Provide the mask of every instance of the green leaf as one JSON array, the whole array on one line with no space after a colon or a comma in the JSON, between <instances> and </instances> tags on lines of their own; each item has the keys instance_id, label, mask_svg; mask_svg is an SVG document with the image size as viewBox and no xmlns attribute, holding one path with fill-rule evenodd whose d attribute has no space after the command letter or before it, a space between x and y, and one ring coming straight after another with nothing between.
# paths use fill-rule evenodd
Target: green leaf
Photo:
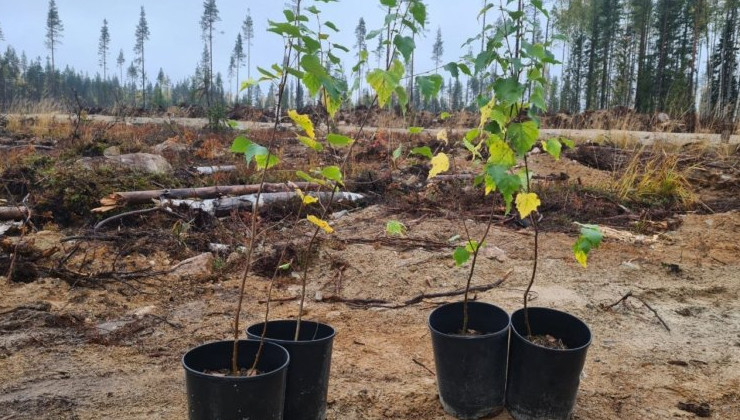
<instances>
[{"instance_id":1,"label":"green leaf","mask_svg":"<svg viewBox=\"0 0 740 420\"><path fill-rule=\"evenodd\" d=\"M436 75L422 76L417 76L416 81L418 88L422 95L427 101L437 96L440 90L443 83L443 79L440 75L434 74Z\"/></svg>"},{"instance_id":2,"label":"green leaf","mask_svg":"<svg viewBox=\"0 0 740 420\"><path fill-rule=\"evenodd\" d=\"M268 169L279 164L280 161L278 157L273 154L269 154L269 159L267 154L262 154L256 155L254 157L257 169Z\"/></svg>"},{"instance_id":3,"label":"green leaf","mask_svg":"<svg viewBox=\"0 0 740 420\"><path fill-rule=\"evenodd\" d=\"M279 269L284 271L290 269L291 265L291 263L289 262L284 264L278 266L278 270Z\"/></svg>"},{"instance_id":4,"label":"green leaf","mask_svg":"<svg viewBox=\"0 0 740 420\"><path fill-rule=\"evenodd\" d=\"M397 5L397 0L380 0L380 2L381 4L390 8L396 7Z\"/></svg>"},{"instance_id":5,"label":"green leaf","mask_svg":"<svg viewBox=\"0 0 740 420\"><path fill-rule=\"evenodd\" d=\"M443 68L449 72L451 76L455 78L459 77L458 64L454 62L449 62L451 63L446 64Z\"/></svg>"},{"instance_id":6,"label":"green leaf","mask_svg":"<svg viewBox=\"0 0 740 420\"><path fill-rule=\"evenodd\" d=\"M581 225L581 233L575 244L573 246L574 255L576 259L584 268L587 267L587 263L588 255L592 249L596 248L600 245L603 238L603 235L598 226L594 225Z\"/></svg>"},{"instance_id":7,"label":"green leaf","mask_svg":"<svg viewBox=\"0 0 740 420\"><path fill-rule=\"evenodd\" d=\"M297 138L301 143L315 151L319 152L323 150L323 145L314 139L304 136L297 136Z\"/></svg>"},{"instance_id":8,"label":"green leaf","mask_svg":"<svg viewBox=\"0 0 740 420\"><path fill-rule=\"evenodd\" d=\"M451 115L449 112L445 111L443 111L442 113L441 111L439 118L443 121L451 117Z\"/></svg>"},{"instance_id":9,"label":"green leaf","mask_svg":"<svg viewBox=\"0 0 740 420\"><path fill-rule=\"evenodd\" d=\"M473 240L469 240L467 244L465 245L465 249L470 253L472 254L476 252L481 247L485 245L486 244L479 244L478 241Z\"/></svg>"},{"instance_id":10,"label":"green leaf","mask_svg":"<svg viewBox=\"0 0 740 420\"><path fill-rule=\"evenodd\" d=\"M332 22L331 21L328 21L324 22L324 25L331 29L335 32L339 32L340 31L338 27Z\"/></svg>"},{"instance_id":11,"label":"green leaf","mask_svg":"<svg viewBox=\"0 0 740 420\"><path fill-rule=\"evenodd\" d=\"M404 224L396 220L392 220L387 222L386 227L386 233L391 236L403 236L406 234L407 228Z\"/></svg>"},{"instance_id":12,"label":"green leaf","mask_svg":"<svg viewBox=\"0 0 740 420\"><path fill-rule=\"evenodd\" d=\"M302 171L299 170L295 172L298 177L308 182L316 183L322 185L326 185L326 182L320 179L318 179Z\"/></svg>"},{"instance_id":13,"label":"green leaf","mask_svg":"<svg viewBox=\"0 0 740 420\"><path fill-rule=\"evenodd\" d=\"M392 159L394 162L400 158L403 152L403 145L399 145L392 153Z\"/></svg>"},{"instance_id":14,"label":"green leaf","mask_svg":"<svg viewBox=\"0 0 740 420\"><path fill-rule=\"evenodd\" d=\"M557 138L551 138L541 142L544 150L554 158L559 161L561 155L562 145Z\"/></svg>"},{"instance_id":15,"label":"green leaf","mask_svg":"<svg viewBox=\"0 0 740 420\"><path fill-rule=\"evenodd\" d=\"M456 248L453 253L453 258L457 266L461 266L470 259L470 253L465 247L459 246L461 247L456 247Z\"/></svg>"},{"instance_id":16,"label":"green leaf","mask_svg":"<svg viewBox=\"0 0 740 420\"><path fill-rule=\"evenodd\" d=\"M376 69L370 72L366 77L367 81L375 91L378 96L378 103L381 108L385 106L391 97L394 91L399 84L405 70L403 64L398 60L394 60L389 70L385 71L380 69Z\"/></svg>"},{"instance_id":17,"label":"green leaf","mask_svg":"<svg viewBox=\"0 0 740 420\"><path fill-rule=\"evenodd\" d=\"M520 83L516 78L497 78L493 85L494 91L498 100L511 104L517 103L522 97L525 91L525 85Z\"/></svg>"},{"instance_id":18,"label":"green leaf","mask_svg":"<svg viewBox=\"0 0 740 420\"><path fill-rule=\"evenodd\" d=\"M530 96L530 102L537 108L541 110L546 111L547 109L547 105L544 98L545 94L544 89L540 83L534 83L534 87L531 95Z\"/></svg>"},{"instance_id":19,"label":"green leaf","mask_svg":"<svg viewBox=\"0 0 740 420\"><path fill-rule=\"evenodd\" d=\"M419 147L416 147L412 149L411 149L410 153L419 155L424 156L430 159L434 156L433 155L431 148L427 146L423 146Z\"/></svg>"},{"instance_id":20,"label":"green leaf","mask_svg":"<svg viewBox=\"0 0 740 420\"><path fill-rule=\"evenodd\" d=\"M489 154L488 162L495 165L499 165L508 168L513 167L516 163L516 158L514 152L499 136L491 135L488 140Z\"/></svg>"},{"instance_id":21,"label":"green leaf","mask_svg":"<svg viewBox=\"0 0 740 420\"><path fill-rule=\"evenodd\" d=\"M563 145L569 148L574 148L575 146L575 142L572 140L564 137L560 137L559 139L562 144Z\"/></svg>"},{"instance_id":22,"label":"green leaf","mask_svg":"<svg viewBox=\"0 0 740 420\"><path fill-rule=\"evenodd\" d=\"M278 34L282 36L288 35L292 37L300 37L301 33L299 28L293 24L287 23L283 23L275 22L268 20L268 31Z\"/></svg>"},{"instance_id":23,"label":"green leaf","mask_svg":"<svg viewBox=\"0 0 740 420\"><path fill-rule=\"evenodd\" d=\"M427 12L426 7L424 3L420 1L413 1L410 7L410 12L417 23L422 27L426 24Z\"/></svg>"},{"instance_id":24,"label":"green leaf","mask_svg":"<svg viewBox=\"0 0 740 420\"><path fill-rule=\"evenodd\" d=\"M258 84L258 83L255 79L251 78L250 79L244 80L241 83L240 88L240 92L245 90L252 86L254 86Z\"/></svg>"},{"instance_id":25,"label":"green leaf","mask_svg":"<svg viewBox=\"0 0 740 420\"><path fill-rule=\"evenodd\" d=\"M247 147L244 153L246 162L250 163L253 158L256 160L256 157L261 156L266 157L269 153L267 148L259 145L253 142L251 142Z\"/></svg>"},{"instance_id":26,"label":"green leaf","mask_svg":"<svg viewBox=\"0 0 740 420\"><path fill-rule=\"evenodd\" d=\"M230 151L234 153L245 153L248 147L252 142L243 136L237 136L233 141L231 146Z\"/></svg>"},{"instance_id":27,"label":"green leaf","mask_svg":"<svg viewBox=\"0 0 740 420\"><path fill-rule=\"evenodd\" d=\"M412 127L408 127L408 132L411 134L418 134L423 132L424 128L423 127L419 127L413 126Z\"/></svg>"},{"instance_id":28,"label":"green leaf","mask_svg":"<svg viewBox=\"0 0 740 420\"><path fill-rule=\"evenodd\" d=\"M327 135L327 142L335 147L343 147L352 144L354 140L346 136L341 135L332 133Z\"/></svg>"},{"instance_id":29,"label":"green leaf","mask_svg":"<svg viewBox=\"0 0 740 420\"><path fill-rule=\"evenodd\" d=\"M521 181L519 176L510 174L505 166L497 165L486 165L486 181L492 191L498 190L502 195L505 201L506 207L505 213L508 214L510 212L514 193L520 190L521 186Z\"/></svg>"},{"instance_id":30,"label":"green leaf","mask_svg":"<svg viewBox=\"0 0 740 420\"><path fill-rule=\"evenodd\" d=\"M405 62L409 62L412 54L415 48L415 43L413 38L409 36L403 36L399 34L394 37L393 43L404 58Z\"/></svg>"},{"instance_id":31,"label":"green leaf","mask_svg":"<svg viewBox=\"0 0 740 420\"><path fill-rule=\"evenodd\" d=\"M321 174L327 179L334 181L339 184L343 184L342 179L343 178L341 170L338 166L327 166L321 170Z\"/></svg>"},{"instance_id":32,"label":"green leaf","mask_svg":"<svg viewBox=\"0 0 740 420\"><path fill-rule=\"evenodd\" d=\"M528 121L521 123L514 123L509 126L507 134L511 144L518 155L522 156L531 150L532 147L536 142L539 135L539 129L537 125L534 121Z\"/></svg>"}]
</instances>

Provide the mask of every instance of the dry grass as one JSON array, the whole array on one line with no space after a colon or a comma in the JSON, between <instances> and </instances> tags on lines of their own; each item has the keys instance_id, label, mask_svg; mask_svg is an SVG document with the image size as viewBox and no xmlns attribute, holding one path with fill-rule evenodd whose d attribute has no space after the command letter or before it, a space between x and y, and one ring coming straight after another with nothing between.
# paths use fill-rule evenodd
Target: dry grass
<instances>
[{"instance_id":1,"label":"dry grass","mask_svg":"<svg viewBox=\"0 0 740 420\"><path fill-rule=\"evenodd\" d=\"M654 150L650 154L644 146L634 153L630 161L615 179L611 188L621 200L639 202L647 204L660 204L677 205L683 208L688 208L697 202L698 198L689 181L689 175L696 167L692 165L686 166L681 165L680 155L663 150Z\"/></svg>"}]
</instances>

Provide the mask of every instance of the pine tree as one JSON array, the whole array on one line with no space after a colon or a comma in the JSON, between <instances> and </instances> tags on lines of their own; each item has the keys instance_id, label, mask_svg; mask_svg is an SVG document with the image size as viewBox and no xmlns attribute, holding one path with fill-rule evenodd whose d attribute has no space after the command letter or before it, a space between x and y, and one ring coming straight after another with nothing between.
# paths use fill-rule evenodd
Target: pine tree
<instances>
[{"instance_id":1,"label":"pine tree","mask_svg":"<svg viewBox=\"0 0 740 420\"><path fill-rule=\"evenodd\" d=\"M230 69L235 69L236 79L236 88L235 105L238 105L240 88L239 70L243 65L243 61L245 58L243 47L243 42L241 32L237 36L234 47L231 57L231 62Z\"/></svg>"},{"instance_id":2,"label":"pine tree","mask_svg":"<svg viewBox=\"0 0 740 420\"><path fill-rule=\"evenodd\" d=\"M206 45L208 56L208 75L205 87L207 103L210 107L212 98L213 68L213 37L214 35L215 23L221 20L215 0L204 0L203 5L204 9L200 24L202 32L202 37Z\"/></svg>"},{"instance_id":3,"label":"pine tree","mask_svg":"<svg viewBox=\"0 0 740 420\"><path fill-rule=\"evenodd\" d=\"M146 84L145 61L145 41L149 39L150 33L147 22L144 7L141 5L140 14L140 18L135 33L135 41L136 39L134 50L136 57L135 62L140 64L142 95L142 108L146 108Z\"/></svg>"},{"instance_id":4,"label":"pine tree","mask_svg":"<svg viewBox=\"0 0 740 420\"><path fill-rule=\"evenodd\" d=\"M126 60L125 59L123 49L120 49L119 54L116 61L119 68L120 76L120 83L122 84L124 83L123 74L123 66Z\"/></svg>"},{"instance_id":5,"label":"pine tree","mask_svg":"<svg viewBox=\"0 0 740 420\"><path fill-rule=\"evenodd\" d=\"M106 19L104 19L101 29L98 47L99 62L103 69L103 80L107 80L107 59L109 50L110 42L110 35L108 27L108 23Z\"/></svg>"},{"instance_id":6,"label":"pine tree","mask_svg":"<svg viewBox=\"0 0 740 420\"><path fill-rule=\"evenodd\" d=\"M361 63L363 54L367 56L367 46L366 39L367 31L364 19L361 17L355 29L355 36L356 40L355 47L358 50L356 55L359 63L357 72L358 82L358 91L357 104L360 104L362 96L362 89L363 71L364 65Z\"/></svg>"},{"instance_id":7,"label":"pine tree","mask_svg":"<svg viewBox=\"0 0 740 420\"><path fill-rule=\"evenodd\" d=\"M244 40L246 41L247 59L247 75L248 79L251 79L251 51L252 41L254 37L254 26L252 18L250 9L247 10L247 15L242 25L242 32L244 36ZM247 91L247 105L252 105L253 99L253 93L251 85Z\"/></svg>"},{"instance_id":8,"label":"pine tree","mask_svg":"<svg viewBox=\"0 0 740 420\"><path fill-rule=\"evenodd\" d=\"M51 71L52 89L55 94L56 85L55 81L56 79L55 56L56 47L61 44L62 35L64 28L58 12L55 0L50 0L48 9L46 27L46 41L45 43L51 54Z\"/></svg>"},{"instance_id":9,"label":"pine tree","mask_svg":"<svg viewBox=\"0 0 740 420\"><path fill-rule=\"evenodd\" d=\"M435 65L435 71L438 75L440 65L442 60L442 57L444 53L444 49L442 35L440 26L438 27L435 41L432 47L432 55L431 59L432 59Z\"/></svg>"},{"instance_id":10,"label":"pine tree","mask_svg":"<svg viewBox=\"0 0 740 420\"><path fill-rule=\"evenodd\" d=\"M4 35L2 31L2 27L0 27L0 41L4 40Z\"/></svg>"}]
</instances>

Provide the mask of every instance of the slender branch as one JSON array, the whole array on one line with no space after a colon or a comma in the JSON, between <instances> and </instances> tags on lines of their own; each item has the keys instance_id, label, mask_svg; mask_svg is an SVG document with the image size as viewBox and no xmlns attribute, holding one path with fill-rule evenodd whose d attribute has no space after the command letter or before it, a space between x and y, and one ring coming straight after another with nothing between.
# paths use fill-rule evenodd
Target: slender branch
<instances>
[{"instance_id":1,"label":"slender branch","mask_svg":"<svg viewBox=\"0 0 740 420\"><path fill-rule=\"evenodd\" d=\"M267 171L274 146L276 142L281 110L282 100L288 76L287 68L283 70L278 88L278 94L275 119L270 140L267 147L268 153L265 160L265 166L262 172L259 184L260 186L256 196L252 213L251 228L249 245L246 258L247 262L241 278L239 297L234 320L234 335L232 355L232 375L237 376L239 371L238 368L238 342L240 331L239 324L239 320L243 304L246 283L252 264L252 256L255 246L255 242L257 227L258 212L256 206L260 202L260 198L263 189L262 187L266 182ZM287 44L284 62L287 65L293 49L293 39L289 39ZM255 355L255 367L260 356L260 352ZM297 0L297 4L300 5L301 0Z\"/></svg>"}]
</instances>

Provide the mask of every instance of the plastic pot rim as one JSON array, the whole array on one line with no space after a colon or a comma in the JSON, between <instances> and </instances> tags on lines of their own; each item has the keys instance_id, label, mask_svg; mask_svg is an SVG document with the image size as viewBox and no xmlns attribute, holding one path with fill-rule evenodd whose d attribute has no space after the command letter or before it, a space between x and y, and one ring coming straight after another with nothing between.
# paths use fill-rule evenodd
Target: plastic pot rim
<instances>
[{"instance_id":1,"label":"plastic pot rim","mask_svg":"<svg viewBox=\"0 0 740 420\"><path fill-rule=\"evenodd\" d=\"M267 333L264 338L267 341L278 344L289 344L293 346L311 345L332 340L336 335L336 330L331 325L315 321L309 321L301 320L302 327L306 324L322 325L332 330L330 334L321 338L305 340L300 339L298 340L288 340L269 337L269 324L271 323L284 322L297 323L297 320L291 319L281 319L279 320L271 320L267 322ZM261 329L259 335L248 331L254 327L265 325L265 321L250 325L246 329L247 334L251 334L254 336L260 337L262 333ZM261 339L258 338L253 340L259 341Z\"/></svg>"},{"instance_id":2,"label":"plastic pot rim","mask_svg":"<svg viewBox=\"0 0 740 420\"><path fill-rule=\"evenodd\" d=\"M590 346L592 342L593 336L590 329L587 324L577 317L567 312L551 308L543 307L528 307L527 310L544 310L558 313L560 315L569 318L573 321L581 324L588 332L588 340L581 346L564 349L559 349L547 347L534 343L529 340L522 334L518 331L512 320L514 314L521 311L523 312L524 308L518 309L512 313L510 321L512 334L514 334L522 340L524 344L538 349L558 353L578 352Z\"/></svg>"},{"instance_id":3,"label":"plastic pot rim","mask_svg":"<svg viewBox=\"0 0 740 420\"><path fill-rule=\"evenodd\" d=\"M230 375L224 376L209 374L196 370L187 365L185 359L191 352L201 348L224 342L233 345L234 340L217 340L201 344L192 348L185 352L181 359L181 363L184 369L195 376L203 378L227 381L240 382L248 382L256 380L274 375L278 375L290 364L290 354L285 348L277 344L269 342L265 340L264 345L267 347L273 347L284 353L286 361L278 367L270 371L253 376L232 376ZM248 339L246 340L238 340L241 342L252 342L259 343L260 340L254 340ZM264 347L262 351L267 350Z\"/></svg>"},{"instance_id":4,"label":"plastic pot rim","mask_svg":"<svg viewBox=\"0 0 740 420\"><path fill-rule=\"evenodd\" d=\"M508 331L512 326L511 317L509 313L503 309L493 304L479 301L470 301L467 305L475 305L486 306L497 311L501 311L507 318L507 323L503 328L497 331L489 333L474 335L468 335L445 333L438 330L432 325L431 318L436 311L449 306L462 304L464 302L457 302L447 303L438 307L431 311L427 318L427 324L430 330L439 335L454 339L465 340L474 340L478 339L489 338L508 333Z\"/></svg>"}]
</instances>

